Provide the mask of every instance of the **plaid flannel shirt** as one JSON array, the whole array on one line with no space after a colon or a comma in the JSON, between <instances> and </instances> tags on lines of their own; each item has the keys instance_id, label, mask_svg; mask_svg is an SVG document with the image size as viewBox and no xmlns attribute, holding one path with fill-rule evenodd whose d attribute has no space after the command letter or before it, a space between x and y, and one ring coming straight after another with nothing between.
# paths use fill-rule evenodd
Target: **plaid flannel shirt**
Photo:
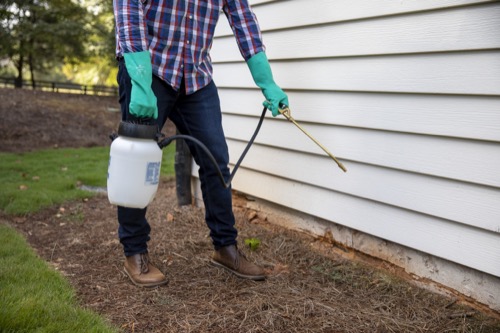
<instances>
[{"instance_id":1,"label":"plaid flannel shirt","mask_svg":"<svg viewBox=\"0 0 500 333\"><path fill-rule=\"evenodd\" d=\"M153 73L161 78L178 91L184 78L186 93L190 94L206 86L212 79L212 67L209 53L211 48L215 29L221 10L225 13L235 36L241 53L245 60L264 50L261 33L255 16L246 0L113 0L116 25L117 56L130 52L137 52L149 50L151 54Z\"/></svg>"}]
</instances>

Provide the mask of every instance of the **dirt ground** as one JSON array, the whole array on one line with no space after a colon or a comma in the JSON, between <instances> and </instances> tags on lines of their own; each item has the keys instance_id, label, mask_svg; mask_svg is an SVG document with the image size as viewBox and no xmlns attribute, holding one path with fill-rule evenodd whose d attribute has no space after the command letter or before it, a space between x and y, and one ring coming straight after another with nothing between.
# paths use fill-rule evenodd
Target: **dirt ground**
<instances>
[{"instance_id":1,"label":"dirt ground","mask_svg":"<svg viewBox=\"0 0 500 333\"><path fill-rule=\"evenodd\" d=\"M245 250L250 259L264 265L270 276L265 282L244 281L211 266L209 260L212 250L207 228L203 220L203 210L195 207L177 207L174 180L161 182L158 194L148 210L148 217L153 229L149 246L153 262L169 277L169 285L154 289L140 289L131 284L123 272L123 253L117 237L116 211L104 195L91 196L87 199L49 208L38 213L24 216L10 216L0 213L0 220L18 229L42 258L67 277L76 290L81 305L99 313L124 332L421 332L500 332L500 315L484 311L466 304L458 297L447 297L419 288L395 269L383 263L349 260L338 247L323 240L271 225L256 213L246 208L246 197L235 193L234 209L240 236L240 247L245 247L243 240L252 237L260 239L262 245L255 251ZM110 110L118 108L117 98L59 94L0 88L0 152L21 152L43 148L109 146L108 136L116 127L121 115Z\"/></svg>"}]
</instances>

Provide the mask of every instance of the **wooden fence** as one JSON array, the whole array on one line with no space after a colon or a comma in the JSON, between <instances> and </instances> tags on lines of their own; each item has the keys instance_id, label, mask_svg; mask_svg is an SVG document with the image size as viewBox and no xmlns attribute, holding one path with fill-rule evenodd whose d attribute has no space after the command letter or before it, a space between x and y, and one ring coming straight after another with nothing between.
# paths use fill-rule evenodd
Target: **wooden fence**
<instances>
[{"instance_id":1,"label":"wooden fence","mask_svg":"<svg viewBox=\"0 0 500 333\"><path fill-rule=\"evenodd\" d=\"M114 96L118 95L118 88L116 87L100 85L82 85L73 83L36 80L35 83L35 87L33 88L31 81L23 81L22 88L27 89L32 89L64 93L77 93L87 95L93 95ZM15 83L16 79L12 78L0 77L0 87L15 87Z\"/></svg>"}]
</instances>

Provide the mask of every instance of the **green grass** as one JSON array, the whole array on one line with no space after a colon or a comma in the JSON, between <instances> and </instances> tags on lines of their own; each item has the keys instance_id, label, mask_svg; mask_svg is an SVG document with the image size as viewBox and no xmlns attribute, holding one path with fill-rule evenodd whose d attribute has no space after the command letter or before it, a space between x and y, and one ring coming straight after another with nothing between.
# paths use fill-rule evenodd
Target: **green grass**
<instances>
[{"instance_id":1,"label":"green grass","mask_svg":"<svg viewBox=\"0 0 500 333\"><path fill-rule=\"evenodd\" d=\"M66 279L57 272L49 267L47 263L39 259L30 248L22 236L12 229L4 225L0 225L0 322L0 332L114 332L118 331L98 315L90 311L78 307L74 292Z\"/></svg>"},{"instance_id":2,"label":"green grass","mask_svg":"<svg viewBox=\"0 0 500 333\"><path fill-rule=\"evenodd\" d=\"M0 332L114 332L118 331L93 312L80 308L77 303L74 292L67 280L56 271L50 268L46 262L37 257L21 235L9 227L0 224ZM109 156L109 146L96 148L62 149L52 149L20 154L0 153L0 183L2 187L0 194L0 209L8 214L26 214L66 201L95 195L77 188L79 184L101 187L106 186L107 169ZM163 150L161 177L172 177L174 173L174 163L175 145L170 145Z\"/></svg>"},{"instance_id":3,"label":"green grass","mask_svg":"<svg viewBox=\"0 0 500 333\"><path fill-rule=\"evenodd\" d=\"M0 209L9 214L23 214L37 211L46 207L62 203L66 201L88 197L94 195L90 192L83 191L78 188L79 184L102 187L106 186L107 169L109 157L109 147L97 147L93 148L65 149L50 149L20 154L0 153L0 181L2 188L0 195ZM174 163L175 145L169 145L163 151L163 157L161 173L163 177L171 177L174 173Z\"/></svg>"}]
</instances>

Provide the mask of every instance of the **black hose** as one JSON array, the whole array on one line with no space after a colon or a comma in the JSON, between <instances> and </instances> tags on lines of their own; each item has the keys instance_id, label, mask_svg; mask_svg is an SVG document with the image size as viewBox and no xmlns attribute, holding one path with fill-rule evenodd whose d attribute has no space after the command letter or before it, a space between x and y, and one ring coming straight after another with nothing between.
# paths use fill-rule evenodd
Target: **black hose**
<instances>
[{"instance_id":1,"label":"black hose","mask_svg":"<svg viewBox=\"0 0 500 333\"><path fill-rule=\"evenodd\" d=\"M162 149L171 143L172 141L180 139L191 141L200 146L207 155L216 168L219 177L225 189L231 187L231 182L234 176L240 165L253 143L259 132L265 116L267 109L268 108L264 107L257 126L251 138L243 152L234 167L227 182L225 180L216 160L208 148L200 141L192 136L179 134L168 137L158 142L159 147Z\"/></svg>"}]
</instances>

